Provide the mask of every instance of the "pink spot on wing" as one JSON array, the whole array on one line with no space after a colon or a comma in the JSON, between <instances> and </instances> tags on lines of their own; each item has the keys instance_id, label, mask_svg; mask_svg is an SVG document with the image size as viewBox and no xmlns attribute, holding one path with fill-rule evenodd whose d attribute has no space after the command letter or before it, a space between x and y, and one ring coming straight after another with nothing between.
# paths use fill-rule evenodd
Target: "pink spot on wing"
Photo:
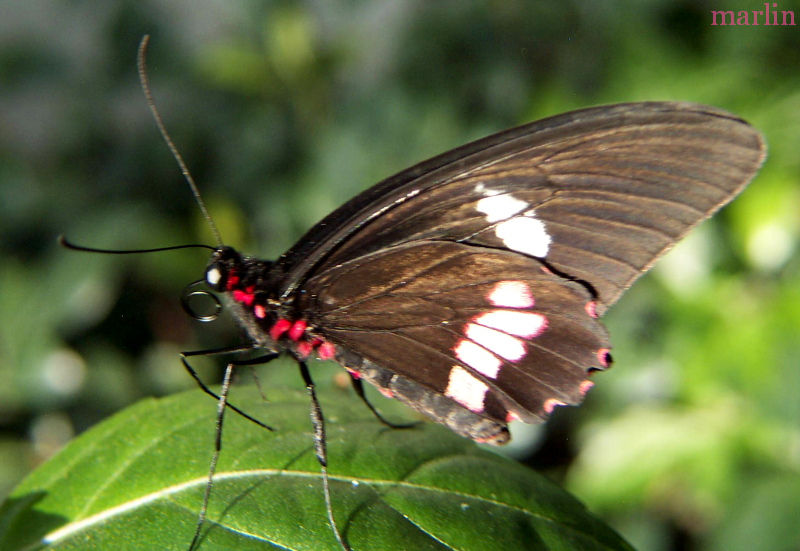
<instances>
[{"instance_id":1,"label":"pink spot on wing","mask_svg":"<svg viewBox=\"0 0 800 551\"><path fill-rule=\"evenodd\" d=\"M515 308L529 308L534 306L534 300L529 286L526 282L520 281L501 281L491 290L487 298L490 303L495 306Z\"/></svg>"},{"instance_id":2,"label":"pink spot on wing","mask_svg":"<svg viewBox=\"0 0 800 551\"><path fill-rule=\"evenodd\" d=\"M384 396L391 399L395 397L393 393L390 389L383 387L377 387L380 393Z\"/></svg>"},{"instance_id":3,"label":"pink spot on wing","mask_svg":"<svg viewBox=\"0 0 800 551\"><path fill-rule=\"evenodd\" d=\"M240 278L239 276L232 273L230 273L227 278L226 285L227 290L231 290L235 288L239 283L240 282Z\"/></svg>"},{"instance_id":4,"label":"pink spot on wing","mask_svg":"<svg viewBox=\"0 0 800 551\"><path fill-rule=\"evenodd\" d=\"M489 388L484 382L478 379L462 367L458 365L454 365L451 369L448 380L448 384L444 394L471 411L478 413L483 412L485 408L485 398Z\"/></svg>"},{"instance_id":5,"label":"pink spot on wing","mask_svg":"<svg viewBox=\"0 0 800 551\"><path fill-rule=\"evenodd\" d=\"M322 342L317 349L317 353L320 359L325 360L334 358L336 350L334 345L329 342Z\"/></svg>"},{"instance_id":6,"label":"pink spot on wing","mask_svg":"<svg viewBox=\"0 0 800 551\"><path fill-rule=\"evenodd\" d=\"M288 331L288 337L294 341L298 341L303 335L307 327L307 323L302 320L296 320L291 326Z\"/></svg>"},{"instance_id":7,"label":"pink spot on wing","mask_svg":"<svg viewBox=\"0 0 800 551\"><path fill-rule=\"evenodd\" d=\"M590 317L594 318L598 318L597 308L597 304L594 300L586 303L585 308L585 310Z\"/></svg>"},{"instance_id":8,"label":"pink spot on wing","mask_svg":"<svg viewBox=\"0 0 800 551\"><path fill-rule=\"evenodd\" d=\"M521 419L519 415L515 412L511 411L508 411L506 415L506 422L508 423L514 421L520 421Z\"/></svg>"},{"instance_id":9,"label":"pink spot on wing","mask_svg":"<svg viewBox=\"0 0 800 551\"><path fill-rule=\"evenodd\" d=\"M279 319L272 327L269 332L270 337L276 342L292 325L288 320L284 319Z\"/></svg>"},{"instance_id":10,"label":"pink spot on wing","mask_svg":"<svg viewBox=\"0 0 800 551\"><path fill-rule=\"evenodd\" d=\"M499 330L509 334L527 338L533 338L538 336L543 333L547 326L547 318L543 315L538 313L503 310L495 310L477 316L474 321L478 324Z\"/></svg>"},{"instance_id":11,"label":"pink spot on wing","mask_svg":"<svg viewBox=\"0 0 800 551\"><path fill-rule=\"evenodd\" d=\"M469 340L461 339L453 349L457 358L474 369L478 372L490 378L496 378L501 366L501 360L483 347Z\"/></svg>"},{"instance_id":12,"label":"pink spot on wing","mask_svg":"<svg viewBox=\"0 0 800 551\"><path fill-rule=\"evenodd\" d=\"M607 368L610 364L610 350L607 348L602 348L597 351L597 357L600 365Z\"/></svg>"},{"instance_id":13,"label":"pink spot on wing","mask_svg":"<svg viewBox=\"0 0 800 551\"><path fill-rule=\"evenodd\" d=\"M260 319L264 319L266 316L266 309L263 305L259 304L257 304L254 308L254 313L256 317Z\"/></svg>"},{"instance_id":14,"label":"pink spot on wing","mask_svg":"<svg viewBox=\"0 0 800 551\"><path fill-rule=\"evenodd\" d=\"M502 331L493 329L476 323L470 323L465 326L464 334L471 340L494 353L510 361L517 361L523 358L527 353L524 342Z\"/></svg>"},{"instance_id":15,"label":"pink spot on wing","mask_svg":"<svg viewBox=\"0 0 800 551\"><path fill-rule=\"evenodd\" d=\"M566 404L565 402L552 398L545 401L543 407L544 411L548 414L551 414L555 407L560 406L565 406Z\"/></svg>"},{"instance_id":16,"label":"pink spot on wing","mask_svg":"<svg viewBox=\"0 0 800 551\"><path fill-rule=\"evenodd\" d=\"M588 391L594 386L593 382L587 379L587 380L582 381L579 386L579 392L583 395L585 396Z\"/></svg>"}]
</instances>

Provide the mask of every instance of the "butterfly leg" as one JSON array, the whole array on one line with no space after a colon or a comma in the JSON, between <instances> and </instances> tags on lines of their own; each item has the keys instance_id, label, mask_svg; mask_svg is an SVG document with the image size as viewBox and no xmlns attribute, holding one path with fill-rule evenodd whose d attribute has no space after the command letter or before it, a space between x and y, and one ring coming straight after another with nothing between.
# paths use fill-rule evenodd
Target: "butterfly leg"
<instances>
[{"instance_id":1,"label":"butterfly leg","mask_svg":"<svg viewBox=\"0 0 800 551\"><path fill-rule=\"evenodd\" d=\"M353 551L344 539L335 521L332 508L328 475L327 466L327 459L326 436L324 419L321 407L316 395L315 385L305 362L298 359L297 362L311 400L311 409L310 413L314 434L314 444L316 456L321 468L324 495L329 523L338 542L344 551Z\"/></svg>"},{"instance_id":2,"label":"butterfly leg","mask_svg":"<svg viewBox=\"0 0 800 551\"><path fill-rule=\"evenodd\" d=\"M215 473L222 446L222 434L225 411L230 408L249 420L268 430L274 430L227 402L234 368L242 366L266 363L276 358L279 354L274 352L250 359L229 362L226 367L221 388L219 395L210 390L202 381L186 359L186 357L204 354L209 355L217 353L234 352L248 349L253 347L238 347L208 351L186 352L181 354L182 361L189 372L207 394L214 396L218 399L217 413L215 427L215 435L214 450L210 464L207 481L202 504L198 517L194 535L189 547L189 551L195 550L200 538L203 525L205 521Z\"/></svg>"},{"instance_id":3,"label":"butterfly leg","mask_svg":"<svg viewBox=\"0 0 800 551\"><path fill-rule=\"evenodd\" d=\"M188 361L188 357L199 356L207 356L240 352L254 349L252 345L243 345L243 346L193 351L185 351L180 354L181 360L186 370L204 392L215 399L219 402L221 398L208 387L202 380L197 372ZM226 402L226 407L230 408L241 416L263 428L273 431L273 428L256 419L243 411L234 405ZM250 360L235 362L235 365L250 365L266 363L277 357L278 353L270 353Z\"/></svg>"},{"instance_id":4,"label":"butterfly leg","mask_svg":"<svg viewBox=\"0 0 800 551\"><path fill-rule=\"evenodd\" d=\"M221 449L222 439L222 431L225 411L227 406L227 399L234 367L235 363L229 363L226 368L220 393L218 397L218 404L215 431L215 439L214 452L211 460L206 487L204 493L202 506L199 514L195 531L193 538L189 547L189 551L193 551L198 543L200 538L202 527L205 521L214 476Z\"/></svg>"},{"instance_id":5,"label":"butterfly leg","mask_svg":"<svg viewBox=\"0 0 800 551\"><path fill-rule=\"evenodd\" d=\"M395 429L403 429L416 427L420 424L419 422L405 423L394 423L386 419L382 416L368 399L365 394L362 380L350 374L351 382L354 390L358 396L380 422L388 427Z\"/></svg>"}]
</instances>

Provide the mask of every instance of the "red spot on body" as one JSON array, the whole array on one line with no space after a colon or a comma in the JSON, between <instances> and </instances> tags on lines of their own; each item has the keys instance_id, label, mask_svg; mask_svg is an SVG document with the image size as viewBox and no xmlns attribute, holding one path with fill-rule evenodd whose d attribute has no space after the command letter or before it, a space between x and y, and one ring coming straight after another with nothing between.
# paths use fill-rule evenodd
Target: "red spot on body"
<instances>
[{"instance_id":1,"label":"red spot on body","mask_svg":"<svg viewBox=\"0 0 800 551\"><path fill-rule=\"evenodd\" d=\"M508 423L514 421L520 421L521 419L519 415L515 412L511 411L508 411L506 415L506 422Z\"/></svg>"},{"instance_id":2,"label":"red spot on body","mask_svg":"<svg viewBox=\"0 0 800 551\"><path fill-rule=\"evenodd\" d=\"M230 273L227 278L226 285L227 290L232 290L238 285L240 281L240 277L239 276L234 274L235 273Z\"/></svg>"},{"instance_id":3,"label":"red spot on body","mask_svg":"<svg viewBox=\"0 0 800 551\"><path fill-rule=\"evenodd\" d=\"M585 309L588 315L593 318L598 318L597 308L597 304L596 301L590 301L585 304Z\"/></svg>"},{"instance_id":4,"label":"red spot on body","mask_svg":"<svg viewBox=\"0 0 800 551\"><path fill-rule=\"evenodd\" d=\"M237 290L239 289L233 291L233 297L235 301L243 303L249 306L253 304L255 297L255 290L254 286L250 286L243 290Z\"/></svg>"},{"instance_id":5,"label":"red spot on body","mask_svg":"<svg viewBox=\"0 0 800 551\"><path fill-rule=\"evenodd\" d=\"M307 327L306 321L300 320L296 320L291 326L288 331L288 337L294 341L298 341L303 335Z\"/></svg>"},{"instance_id":6,"label":"red spot on body","mask_svg":"<svg viewBox=\"0 0 800 551\"><path fill-rule=\"evenodd\" d=\"M313 348L313 344L307 341L303 341L298 343L296 347L296 351L301 358L305 358L312 352Z\"/></svg>"},{"instance_id":7,"label":"red spot on body","mask_svg":"<svg viewBox=\"0 0 800 551\"><path fill-rule=\"evenodd\" d=\"M383 387L378 387L379 392L384 396L391 399L395 397L393 393L390 389Z\"/></svg>"},{"instance_id":8,"label":"red spot on body","mask_svg":"<svg viewBox=\"0 0 800 551\"><path fill-rule=\"evenodd\" d=\"M335 345L329 342L322 342L317 349L317 353L320 359L325 360L332 359L335 355Z\"/></svg>"},{"instance_id":9,"label":"red spot on body","mask_svg":"<svg viewBox=\"0 0 800 551\"><path fill-rule=\"evenodd\" d=\"M588 391L594 386L593 382L587 379L587 380L582 381L579 386L579 392L583 395L585 396Z\"/></svg>"},{"instance_id":10,"label":"red spot on body","mask_svg":"<svg viewBox=\"0 0 800 551\"><path fill-rule=\"evenodd\" d=\"M266 309L263 305L259 304L257 304L254 308L254 313L256 317L260 319L264 319L266 316Z\"/></svg>"},{"instance_id":11,"label":"red spot on body","mask_svg":"<svg viewBox=\"0 0 800 551\"><path fill-rule=\"evenodd\" d=\"M292 325L288 320L284 319L279 319L272 327L269 332L270 337L276 342Z\"/></svg>"},{"instance_id":12,"label":"red spot on body","mask_svg":"<svg viewBox=\"0 0 800 551\"><path fill-rule=\"evenodd\" d=\"M550 274L554 273L547 267L543 265L540 268L542 272L547 273L545 274Z\"/></svg>"},{"instance_id":13,"label":"red spot on body","mask_svg":"<svg viewBox=\"0 0 800 551\"><path fill-rule=\"evenodd\" d=\"M610 352L608 348L602 348L597 351L597 357L600 364L602 366L605 368L609 367L611 360Z\"/></svg>"}]
</instances>

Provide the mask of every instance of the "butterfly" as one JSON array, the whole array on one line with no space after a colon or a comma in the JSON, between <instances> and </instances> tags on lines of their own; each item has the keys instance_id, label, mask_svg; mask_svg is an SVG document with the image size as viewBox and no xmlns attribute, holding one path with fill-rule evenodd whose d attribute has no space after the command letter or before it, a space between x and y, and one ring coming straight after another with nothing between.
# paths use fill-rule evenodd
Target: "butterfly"
<instances>
[{"instance_id":1,"label":"butterfly","mask_svg":"<svg viewBox=\"0 0 800 551\"><path fill-rule=\"evenodd\" d=\"M690 103L660 102L627 103L582 109L503 131L440 155L394 175L351 199L309 230L295 245L273 262L247 256L222 243L193 181L164 129L149 92L144 65L145 38L140 49L140 76L154 116L218 239L203 277L246 332L249 343L240 349L261 351L259 358L229 362L219 394L204 386L187 359L202 352L184 354L184 364L206 392L219 400L218 428L227 408L263 425L227 401L231 375L235 365L267 362L285 353L296 360L310 394L316 454L321 466L328 518L341 548L350 549L334 522L327 477L324 419L306 363L311 358L336 361L348 371L358 396L385 422L364 396L363 381L460 435L482 443L503 444L510 440L509 422L541 423L559 406L579 404L593 384L591 373L611 367L610 338L600 318L653 263L696 225L733 199L753 178L766 156L762 136L742 119L716 108ZM220 447L219 433L206 493L191 550L198 544Z\"/></svg>"},{"instance_id":2,"label":"butterfly","mask_svg":"<svg viewBox=\"0 0 800 551\"><path fill-rule=\"evenodd\" d=\"M306 233L289 251L272 263L242 255L231 247L221 247L213 253L206 274L207 284L225 295L234 315L258 348L287 352L301 361L312 356L338 361L357 380L364 380L459 434L481 442L501 444L509 440L507 425L512 419L530 423L542 422L556 406L579 403L592 384L588 375L611 365L609 338L600 318L627 288L690 229L737 195L760 167L764 152L759 134L741 120L717 109L685 103L632 103L580 110L512 129L448 152L393 176L350 200Z\"/></svg>"},{"instance_id":3,"label":"butterfly","mask_svg":"<svg viewBox=\"0 0 800 551\"><path fill-rule=\"evenodd\" d=\"M612 105L571 112L502 132L430 159L385 180L344 204L307 232L290 250L273 262L246 256L225 245L214 250L204 277L209 287L220 293L256 349L295 357L309 383L305 362L310 357L336 361L348 371L359 393L362 380L464 437L499 445L509 441L508 423L514 419L534 424L545 420L555 407L578 404L592 385L591 373L611 366L609 337L600 319L632 283L691 229L737 195L756 173L766 155L760 134L739 118L718 109L689 103L650 102ZM318 455L324 466L324 445L317 440Z\"/></svg>"}]
</instances>

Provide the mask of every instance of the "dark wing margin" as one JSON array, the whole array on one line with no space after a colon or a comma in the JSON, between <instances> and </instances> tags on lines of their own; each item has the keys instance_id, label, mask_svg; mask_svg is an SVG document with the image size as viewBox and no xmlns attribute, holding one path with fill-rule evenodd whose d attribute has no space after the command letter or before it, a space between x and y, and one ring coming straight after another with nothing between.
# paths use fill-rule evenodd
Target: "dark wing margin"
<instances>
[{"instance_id":1,"label":"dark wing margin","mask_svg":"<svg viewBox=\"0 0 800 551\"><path fill-rule=\"evenodd\" d=\"M760 134L741 119L721 110L691 103L648 102L605 106L572 112L525 125L479 140L405 170L355 197L309 231L300 242L278 261L283 297L288 295L309 277L331 267L384 248L423 239L441 239L509 249L509 241L500 238L497 227L508 219L494 219L477 208L482 199L502 194L524 203L524 209L508 218L534 218L542 222L550 242L545 255L537 255L537 247L519 247L516 252L544 258L548 264L569 277L588 282L598 294L598 313L602 314L660 256L695 225L713 214L744 188L762 164L766 152Z\"/></svg>"}]
</instances>

